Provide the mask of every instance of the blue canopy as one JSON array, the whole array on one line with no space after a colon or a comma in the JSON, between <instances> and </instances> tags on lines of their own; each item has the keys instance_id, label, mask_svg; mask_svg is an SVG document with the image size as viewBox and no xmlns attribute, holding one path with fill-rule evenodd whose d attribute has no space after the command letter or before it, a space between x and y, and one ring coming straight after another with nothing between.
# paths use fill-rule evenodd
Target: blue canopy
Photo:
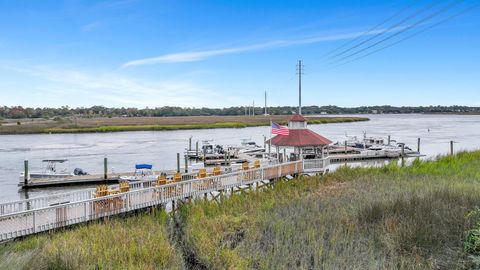
<instances>
[{"instance_id":1,"label":"blue canopy","mask_svg":"<svg viewBox=\"0 0 480 270\"><path fill-rule=\"evenodd\" d=\"M152 169L153 166L150 164L136 164L135 167L137 169Z\"/></svg>"}]
</instances>

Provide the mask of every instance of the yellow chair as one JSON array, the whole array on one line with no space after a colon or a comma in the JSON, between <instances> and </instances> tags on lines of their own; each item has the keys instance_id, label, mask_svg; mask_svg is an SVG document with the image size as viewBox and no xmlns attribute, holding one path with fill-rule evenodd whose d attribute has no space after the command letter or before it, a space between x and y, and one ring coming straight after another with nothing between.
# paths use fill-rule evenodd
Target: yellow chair
<instances>
[{"instance_id":1,"label":"yellow chair","mask_svg":"<svg viewBox=\"0 0 480 270\"><path fill-rule=\"evenodd\" d=\"M182 181L182 174L179 172L178 172L174 174L173 180L174 182L178 182Z\"/></svg>"},{"instance_id":2,"label":"yellow chair","mask_svg":"<svg viewBox=\"0 0 480 270\"><path fill-rule=\"evenodd\" d=\"M128 181L123 181L119 183L119 190L121 193L128 192L130 188L129 183Z\"/></svg>"},{"instance_id":3,"label":"yellow chair","mask_svg":"<svg viewBox=\"0 0 480 270\"><path fill-rule=\"evenodd\" d=\"M200 168L197 178L203 178L207 177L207 173L205 168L202 168L201 170Z\"/></svg>"},{"instance_id":4,"label":"yellow chair","mask_svg":"<svg viewBox=\"0 0 480 270\"><path fill-rule=\"evenodd\" d=\"M212 174L214 175L212 176L217 176L221 174L221 167L218 166L214 168Z\"/></svg>"},{"instance_id":5,"label":"yellow chair","mask_svg":"<svg viewBox=\"0 0 480 270\"><path fill-rule=\"evenodd\" d=\"M249 168L249 163L248 162L244 162L242 165L242 169L244 170L248 170Z\"/></svg>"},{"instance_id":6,"label":"yellow chair","mask_svg":"<svg viewBox=\"0 0 480 270\"><path fill-rule=\"evenodd\" d=\"M96 198L106 196L108 195L108 186L106 185L100 185L96 187L96 192L95 190L94 197Z\"/></svg>"},{"instance_id":7,"label":"yellow chair","mask_svg":"<svg viewBox=\"0 0 480 270\"><path fill-rule=\"evenodd\" d=\"M162 176L158 176L157 180L156 185L159 186L167 184L167 180L166 175L160 175Z\"/></svg>"},{"instance_id":8,"label":"yellow chair","mask_svg":"<svg viewBox=\"0 0 480 270\"><path fill-rule=\"evenodd\" d=\"M261 166L260 160L255 160L254 165L253 167L256 168L260 168Z\"/></svg>"}]
</instances>

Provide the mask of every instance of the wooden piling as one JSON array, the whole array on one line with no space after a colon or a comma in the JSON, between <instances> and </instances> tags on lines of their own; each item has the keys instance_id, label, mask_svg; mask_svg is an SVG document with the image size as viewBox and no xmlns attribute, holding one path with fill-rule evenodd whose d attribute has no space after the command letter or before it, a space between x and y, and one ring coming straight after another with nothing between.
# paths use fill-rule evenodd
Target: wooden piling
<instances>
[{"instance_id":1,"label":"wooden piling","mask_svg":"<svg viewBox=\"0 0 480 270\"><path fill-rule=\"evenodd\" d=\"M388 145L392 144L391 143L391 137L392 136L388 135Z\"/></svg>"},{"instance_id":2,"label":"wooden piling","mask_svg":"<svg viewBox=\"0 0 480 270\"><path fill-rule=\"evenodd\" d=\"M180 173L180 153L177 153L177 173Z\"/></svg>"},{"instance_id":3,"label":"wooden piling","mask_svg":"<svg viewBox=\"0 0 480 270\"><path fill-rule=\"evenodd\" d=\"M348 150L347 147L347 143L349 142L345 141L344 144L344 150L346 155ZM322 159L323 157L323 148L322 150Z\"/></svg>"},{"instance_id":4,"label":"wooden piling","mask_svg":"<svg viewBox=\"0 0 480 270\"><path fill-rule=\"evenodd\" d=\"M189 148L188 148L191 152L192 148L192 137L189 137Z\"/></svg>"},{"instance_id":5,"label":"wooden piling","mask_svg":"<svg viewBox=\"0 0 480 270\"><path fill-rule=\"evenodd\" d=\"M188 156L186 155L184 155L184 159L185 165L184 164L185 173L188 173Z\"/></svg>"},{"instance_id":6,"label":"wooden piling","mask_svg":"<svg viewBox=\"0 0 480 270\"><path fill-rule=\"evenodd\" d=\"M402 143L401 146L401 157L404 157L405 155L405 144Z\"/></svg>"},{"instance_id":7,"label":"wooden piling","mask_svg":"<svg viewBox=\"0 0 480 270\"><path fill-rule=\"evenodd\" d=\"M454 145L453 147L454 141L450 141L450 155L454 155Z\"/></svg>"},{"instance_id":8,"label":"wooden piling","mask_svg":"<svg viewBox=\"0 0 480 270\"><path fill-rule=\"evenodd\" d=\"M198 154L199 148L199 144L197 140L196 143L196 157L198 160L198 156L199 152Z\"/></svg>"},{"instance_id":9,"label":"wooden piling","mask_svg":"<svg viewBox=\"0 0 480 270\"><path fill-rule=\"evenodd\" d=\"M420 150L421 138L418 138L417 141L417 152L420 153Z\"/></svg>"},{"instance_id":10,"label":"wooden piling","mask_svg":"<svg viewBox=\"0 0 480 270\"><path fill-rule=\"evenodd\" d=\"M24 186L28 186L29 174L29 162L28 160L24 160Z\"/></svg>"},{"instance_id":11,"label":"wooden piling","mask_svg":"<svg viewBox=\"0 0 480 270\"><path fill-rule=\"evenodd\" d=\"M108 161L107 157L104 157L104 180L107 180L108 178Z\"/></svg>"}]
</instances>

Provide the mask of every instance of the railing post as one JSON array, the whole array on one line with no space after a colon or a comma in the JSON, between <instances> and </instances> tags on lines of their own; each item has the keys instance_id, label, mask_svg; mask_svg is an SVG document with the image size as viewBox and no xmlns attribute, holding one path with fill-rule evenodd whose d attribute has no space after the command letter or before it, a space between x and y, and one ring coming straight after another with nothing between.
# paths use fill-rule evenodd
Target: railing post
<instances>
[{"instance_id":1,"label":"railing post","mask_svg":"<svg viewBox=\"0 0 480 270\"><path fill-rule=\"evenodd\" d=\"M33 211L32 216L33 234L34 233L36 232L36 211Z\"/></svg>"},{"instance_id":2,"label":"railing post","mask_svg":"<svg viewBox=\"0 0 480 270\"><path fill-rule=\"evenodd\" d=\"M126 207L125 207L127 212L130 211L130 193L127 193L126 196Z\"/></svg>"},{"instance_id":3,"label":"railing post","mask_svg":"<svg viewBox=\"0 0 480 270\"><path fill-rule=\"evenodd\" d=\"M87 221L88 219L87 210L87 206L88 202L84 202L84 221Z\"/></svg>"}]
</instances>

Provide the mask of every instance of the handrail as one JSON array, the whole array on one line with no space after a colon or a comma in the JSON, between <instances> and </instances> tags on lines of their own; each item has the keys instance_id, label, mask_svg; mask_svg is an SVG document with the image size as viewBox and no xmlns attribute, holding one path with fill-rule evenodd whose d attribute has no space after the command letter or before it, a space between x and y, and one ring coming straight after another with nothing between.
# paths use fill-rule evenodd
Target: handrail
<instances>
[{"instance_id":1,"label":"handrail","mask_svg":"<svg viewBox=\"0 0 480 270\"><path fill-rule=\"evenodd\" d=\"M214 191L219 191L231 188L293 174L303 173L305 161L296 161L229 173L198 179L187 180L163 185L140 188L121 193L94 198L89 198L55 205L51 205L0 215L0 242L29 234L79 223L94 219L160 204L164 204L173 200L194 196L199 196Z\"/></svg>"}]
</instances>

